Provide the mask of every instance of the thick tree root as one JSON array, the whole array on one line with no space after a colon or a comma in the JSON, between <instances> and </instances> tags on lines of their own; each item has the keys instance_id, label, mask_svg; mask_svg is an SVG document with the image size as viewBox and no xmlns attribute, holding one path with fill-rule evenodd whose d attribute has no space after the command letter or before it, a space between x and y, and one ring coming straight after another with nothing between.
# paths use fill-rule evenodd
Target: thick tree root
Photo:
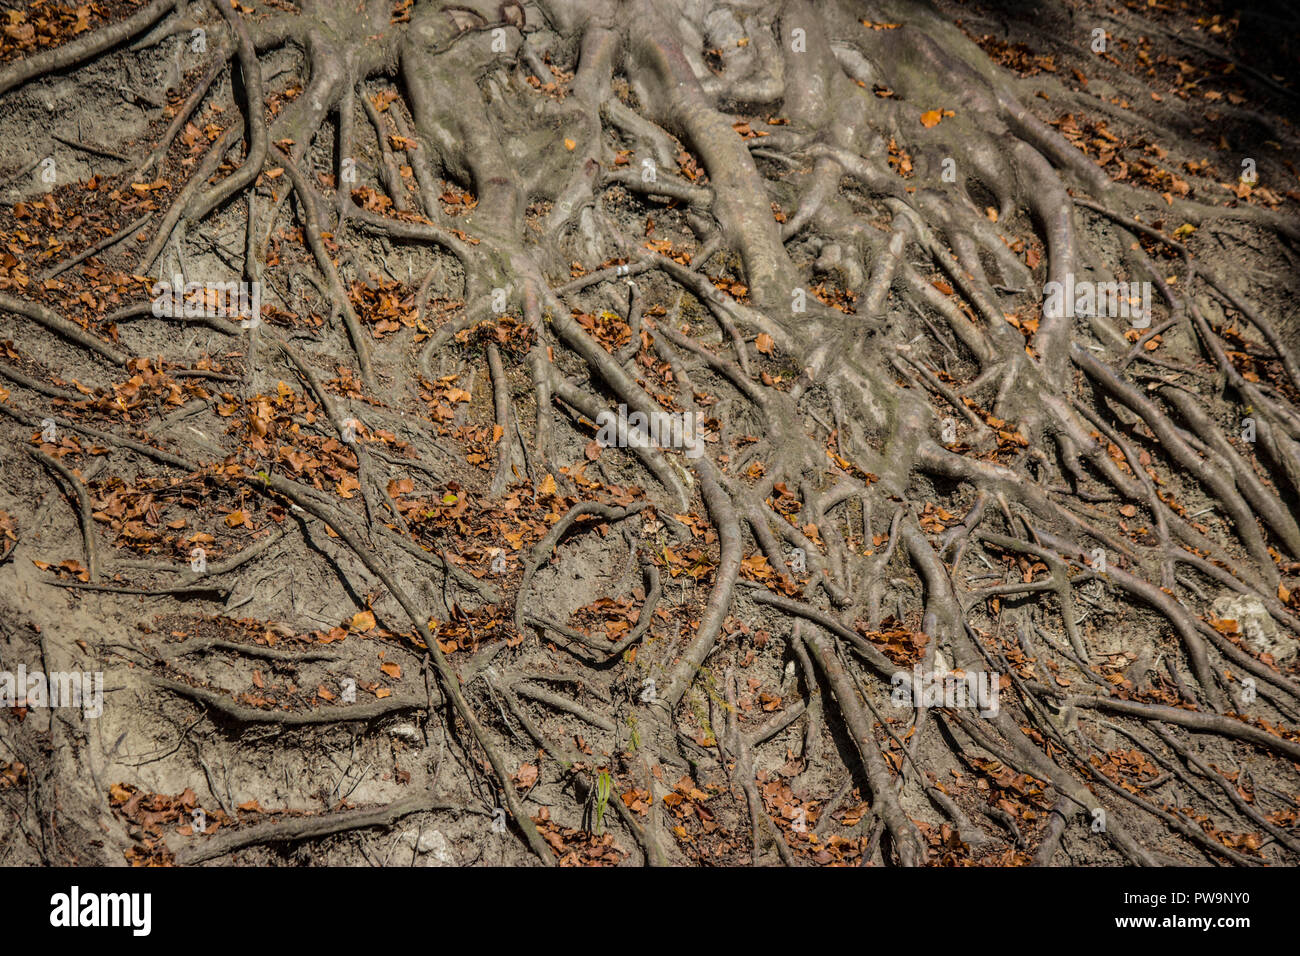
<instances>
[{"instance_id":1,"label":"thick tree root","mask_svg":"<svg viewBox=\"0 0 1300 956\"><path fill-rule=\"evenodd\" d=\"M34 408L84 397L5 364L0 375L29 396L0 410L27 429L46 421L171 471L203 476L320 522L406 615L433 677L427 692L299 712L251 708L207 688L155 675L156 685L242 725L362 722L446 703L476 780L486 774L535 857L555 862L514 769L543 753L582 814L602 799L646 863L678 863L700 850L668 823L664 772L724 775L756 859L769 844L787 866L815 857L764 805L764 777L792 756L843 760L816 831L821 840L853 786L863 785L866 829L838 834L856 857L919 867L953 851L933 835L951 822L967 857L1050 866L1079 830L1111 862L1294 862L1298 844L1282 814L1178 734L1205 739L1284 778L1299 757L1300 684L1276 660L1216 617L1210 589L1262 608L1283 629L1300 625L1295 589L1300 560L1300 360L1278 324L1145 213L1171 205L1118 185L1017 98L1017 88L955 27L913 3L834 0L749 13L709 3L669 15L655 2L544 0L544 25L511 21L513 7L416 5L400 18L383 1L316 3L303 13L254 19L225 0L215 0L222 41L138 173L158 168L234 58L235 120L193 164L138 264L145 273L223 216L240 218L245 277L279 293L273 334L251 333L220 415L240 423L276 386L267 362L280 359L314 411L269 442L240 443L220 460L173 428L172 449ZM610 639L541 605L534 583L541 568L568 560L561 542L598 526L618 528L630 549L622 570L646 585L635 623ZM462 556L418 496L460 507L471 497L554 508L529 540L520 571L488 584L473 554L505 555L496 526ZM407 814L454 807L427 794L390 805L236 829L186 846L176 861L195 864L246 848L393 824ZM1119 246L1133 278L1148 272L1160 296L1147 323L1044 307L1049 283L1112 275L1083 217ZM55 311L54 280L113 252L151 213L50 270L40 295L0 294L0 305L121 371L134 356ZM125 20L0 71L0 94L123 45L166 17L172 0L154 0ZM31 456L72 486L91 580L50 582L84 591L169 596L229 593L191 577L154 589L105 583L91 500L67 464L29 444ZM463 600L503 612L491 645L458 671L416 589L433 568L450 623L473 622ZM998 678L996 709L891 698L912 668ZM278 452L302 435L338 445L361 498L290 477ZM218 651L285 663L335 659L331 652L265 648L212 638L159 646L153 667ZM619 424L612 444L591 431L616 406L647 421L707 419L698 446ZM485 479L443 447L467 420L491 433ZM288 97L263 70L263 58L286 45L303 52L303 87ZM1294 235L1286 217L1181 204L1181 213ZM938 777L960 765L981 782L1036 788L1021 807ZM772 715L750 713L762 667L791 669ZM408 350L393 348L363 302L374 293L402 317ZM401 430L409 458L356 438L351 409L363 409L372 435ZM1141 747L1160 776L1138 780L1118 759L1120 736ZM430 252L397 291L368 267ZM1163 788L1191 784L1215 823L1203 828ZM758 133L739 105L779 104L780 118ZM265 553L280 534L209 568L221 575ZM1179 849L1152 850L1146 826L1166 829ZM1265 850L1226 837L1236 831L1269 834ZM105 327L149 314L143 303L109 316ZM1142 642L1117 653L1112 631ZM190 22L161 23L147 44Z\"/></svg>"}]
</instances>

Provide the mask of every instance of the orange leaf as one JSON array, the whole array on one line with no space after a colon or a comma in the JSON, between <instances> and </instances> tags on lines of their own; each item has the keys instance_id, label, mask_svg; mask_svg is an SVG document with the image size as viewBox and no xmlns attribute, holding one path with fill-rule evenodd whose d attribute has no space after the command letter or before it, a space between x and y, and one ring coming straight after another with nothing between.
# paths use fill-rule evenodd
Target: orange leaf
<instances>
[{"instance_id":1,"label":"orange leaf","mask_svg":"<svg viewBox=\"0 0 1300 956\"><path fill-rule=\"evenodd\" d=\"M372 611L367 610L355 614L351 620L349 625L352 630L364 632L373 629L376 625L376 620Z\"/></svg>"},{"instance_id":2,"label":"orange leaf","mask_svg":"<svg viewBox=\"0 0 1300 956\"><path fill-rule=\"evenodd\" d=\"M942 112L939 110L930 110L921 114L920 120L923 126L927 128L931 128L939 124L942 118Z\"/></svg>"},{"instance_id":3,"label":"orange leaf","mask_svg":"<svg viewBox=\"0 0 1300 956\"><path fill-rule=\"evenodd\" d=\"M355 476L345 473L335 487L340 496L346 499L352 498L355 491L360 489L360 483Z\"/></svg>"},{"instance_id":4,"label":"orange leaf","mask_svg":"<svg viewBox=\"0 0 1300 956\"><path fill-rule=\"evenodd\" d=\"M521 788L526 788L535 783L538 777L538 769L536 765L526 763L521 765L514 778L517 785Z\"/></svg>"}]
</instances>

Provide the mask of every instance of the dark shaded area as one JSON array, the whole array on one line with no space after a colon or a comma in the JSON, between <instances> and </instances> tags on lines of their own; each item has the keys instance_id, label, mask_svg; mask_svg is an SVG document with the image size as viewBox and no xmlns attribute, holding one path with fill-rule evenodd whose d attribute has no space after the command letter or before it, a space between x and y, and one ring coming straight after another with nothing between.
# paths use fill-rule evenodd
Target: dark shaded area
<instances>
[{"instance_id":1,"label":"dark shaded area","mask_svg":"<svg viewBox=\"0 0 1300 956\"><path fill-rule=\"evenodd\" d=\"M1243 84L1262 98L1258 104L1294 120L1300 100L1297 82L1300 77L1300 6L1293 0L1263 0L1247 3L1195 0L1173 4L1161 3L1154 9L1135 1L1121 6L1120 12L1156 22L1184 41L1187 58L1226 68L1230 61L1209 51L1221 49L1240 65ZM1071 43L1073 30L1086 30L1094 14L1059 0L991 0L963 5L972 11L966 22L982 26L999 24L1004 36L1041 36L1048 46ZM1270 78L1276 87L1250 73L1251 69ZM1110 31L1118 25L1109 19L1101 22ZM1191 29L1197 20L1207 21L1201 29ZM1224 28L1219 33L1214 30L1216 23Z\"/></svg>"}]
</instances>

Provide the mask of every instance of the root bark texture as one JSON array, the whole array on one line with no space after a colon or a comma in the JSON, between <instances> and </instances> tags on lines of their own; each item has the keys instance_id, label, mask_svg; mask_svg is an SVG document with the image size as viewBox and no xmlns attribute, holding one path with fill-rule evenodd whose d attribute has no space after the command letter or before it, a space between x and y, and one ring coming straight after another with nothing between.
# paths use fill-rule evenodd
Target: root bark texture
<instances>
[{"instance_id":1,"label":"root bark texture","mask_svg":"<svg viewBox=\"0 0 1300 956\"><path fill-rule=\"evenodd\" d=\"M1300 559L1300 384L1295 347L1258 306L1199 262L1204 245L1151 225L1164 200L1123 188L1021 101L1016 84L959 30L913 3L664 4L647 0L544 0L525 7L325 0L270 17L221 0L188 7L210 36L178 116L142 147L140 170L172 169L186 117L220 104L225 124L160 207L140 258L151 279L220 283L203 238L235 226L234 274L261 285L261 320L205 316L227 334L141 309L120 325L80 311L71 290L104 261L128 267L117 226L33 287L0 292L18 352L62 359L5 364L1 425L32 453L21 467L67 490L88 579L64 581L70 600L134 602L209 596L230 605L285 560L333 566L359 604L326 612L347 624L342 650L258 647L201 635L149 655L153 687L238 734L346 725L371 738L397 719L446 732L461 775L433 773L426 785L456 789L193 836L174 857L180 864L389 826L415 813L457 814L545 863L608 860L608 846L651 864L752 860L809 863L1296 863L1295 810L1263 788L1295 792L1300 694L1294 669ZM81 477L93 450L157 487L201 487L255 525L280 524L274 546L150 585L112 579L110 485ZM338 665L357 641L389 646L399 683L383 698L298 709L251 704L212 680L221 655L279 669ZM1130 274L1117 251L1132 247L1183 273L1144 319L1053 305L1051 289ZM0 68L0 97L111 53L186 11L165 0L53 50ZM172 368L227 377L188 388L194 411L113 406L123 372L151 384ZM181 330L230 355L224 366L188 369ZM289 52L302 60L296 88L267 64ZM1263 220L1260 242L1286 241ZM576 598L593 574L605 590Z\"/></svg>"}]
</instances>

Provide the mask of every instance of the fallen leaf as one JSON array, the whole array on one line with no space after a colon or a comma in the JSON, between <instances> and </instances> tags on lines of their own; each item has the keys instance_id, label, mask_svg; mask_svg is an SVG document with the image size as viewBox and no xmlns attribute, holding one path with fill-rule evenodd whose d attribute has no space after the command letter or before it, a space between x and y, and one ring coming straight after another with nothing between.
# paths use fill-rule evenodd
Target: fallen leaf
<instances>
[{"instance_id":1,"label":"fallen leaf","mask_svg":"<svg viewBox=\"0 0 1300 956\"><path fill-rule=\"evenodd\" d=\"M538 766L526 763L521 765L514 777L516 785L521 789L525 789L533 785L538 778Z\"/></svg>"}]
</instances>

